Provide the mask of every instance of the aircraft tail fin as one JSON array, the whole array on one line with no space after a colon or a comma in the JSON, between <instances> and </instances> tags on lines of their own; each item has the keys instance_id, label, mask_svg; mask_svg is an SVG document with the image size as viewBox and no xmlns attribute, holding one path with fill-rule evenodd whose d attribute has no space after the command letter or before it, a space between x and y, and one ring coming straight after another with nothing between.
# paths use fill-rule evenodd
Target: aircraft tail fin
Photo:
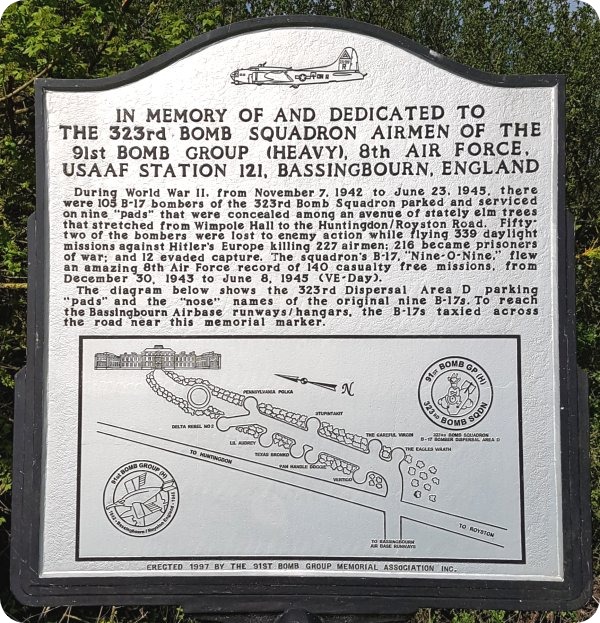
<instances>
[{"instance_id":1,"label":"aircraft tail fin","mask_svg":"<svg viewBox=\"0 0 600 623\"><path fill-rule=\"evenodd\" d=\"M342 51L337 60L332 65L339 71L359 71L358 58L357 52L354 48L350 47L345 47Z\"/></svg>"}]
</instances>

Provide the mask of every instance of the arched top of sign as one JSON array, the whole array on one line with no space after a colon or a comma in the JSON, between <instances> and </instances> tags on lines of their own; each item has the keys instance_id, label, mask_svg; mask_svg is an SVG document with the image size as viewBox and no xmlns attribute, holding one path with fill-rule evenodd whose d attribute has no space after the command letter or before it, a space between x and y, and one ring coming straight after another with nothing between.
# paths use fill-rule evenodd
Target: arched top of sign
<instances>
[{"instance_id":1,"label":"arched top of sign","mask_svg":"<svg viewBox=\"0 0 600 623\"><path fill-rule=\"evenodd\" d=\"M454 61L397 33L363 22L342 18L305 15L294 15L252 19L216 29L195 38L139 66L111 77L96 79L58 79L54 78L40 79L36 83L38 89L99 91L123 86L149 76L198 51L227 39L256 32L282 28L329 29L367 36L395 46L448 72L485 85L505 87L552 87L562 82L563 76L557 74L539 75L505 75L483 72ZM313 67L307 58L307 67L289 66L286 59L269 59L249 69L258 69L262 74L284 70L314 70L335 69L337 74L346 73L346 78L339 75L331 81L337 82L360 79L366 75L358 70L360 57L351 46L337 51L339 56L331 59L331 65ZM286 75L284 82L278 81L278 76L271 75L262 84L287 84L296 88L302 82ZM288 80L295 81L297 84L289 84Z\"/></svg>"}]
</instances>

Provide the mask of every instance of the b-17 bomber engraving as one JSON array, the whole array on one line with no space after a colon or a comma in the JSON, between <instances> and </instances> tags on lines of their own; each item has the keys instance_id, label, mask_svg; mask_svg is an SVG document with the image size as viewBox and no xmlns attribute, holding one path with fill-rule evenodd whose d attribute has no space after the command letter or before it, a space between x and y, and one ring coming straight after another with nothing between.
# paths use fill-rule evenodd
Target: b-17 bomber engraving
<instances>
[{"instance_id":1,"label":"b-17 bomber engraving","mask_svg":"<svg viewBox=\"0 0 600 623\"><path fill-rule=\"evenodd\" d=\"M284 85L296 88L302 85L363 80L367 74L359 72L358 57L356 50L351 47L345 47L335 62L325 66L298 68L268 65L264 63L254 66L236 69L229 75L234 85Z\"/></svg>"}]
</instances>

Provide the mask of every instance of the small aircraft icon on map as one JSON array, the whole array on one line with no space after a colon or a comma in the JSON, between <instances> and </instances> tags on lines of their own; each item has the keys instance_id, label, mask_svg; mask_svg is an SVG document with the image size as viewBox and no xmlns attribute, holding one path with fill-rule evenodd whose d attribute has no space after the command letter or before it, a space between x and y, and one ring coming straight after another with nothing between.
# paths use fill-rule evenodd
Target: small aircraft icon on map
<instances>
[{"instance_id":1,"label":"small aircraft icon on map","mask_svg":"<svg viewBox=\"0 0 600 623\"><path fill-rule=\"evenodd\" d=\"M274 66L268 66L264 63L251 67L237 69L230 74L233 84L287 85L297 89L300 85L361 80L368 74L359 72L358 56L354 48L346 47L342 51L337 60L327 66L303 68L297 68Z\"/></svg>"}]
</instances>

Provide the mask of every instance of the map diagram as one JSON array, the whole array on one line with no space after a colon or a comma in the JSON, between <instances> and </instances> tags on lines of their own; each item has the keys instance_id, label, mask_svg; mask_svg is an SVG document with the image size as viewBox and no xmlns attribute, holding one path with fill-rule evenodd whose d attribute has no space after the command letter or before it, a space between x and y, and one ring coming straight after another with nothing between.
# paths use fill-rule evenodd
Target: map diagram
<instances>
[{"instance_id":1,"label":"map diagram","mask_svg":"<svg viewBox=\"0 0 600 623\"><path fill-rule=\"evenodd\" d=\"M98 417L92 426L96 437L131 447L129 469L137 469L137 480L117 472L108 479L128 488L125 495L105 496L104 511L121 510L121 523L137 514L142 525L146 516L160 524L160 532L166 534L177 525L177 506L183 508L187 501L181 486L177 505L172 501L167 522L162 519L167 507L166 491L175 488L174 461L190 472L198 462L255 478L257 488L264 486L300 490L347 504L349 517L353 507L375 511L374 520L381 527L368 535L372 555L388 554L385 543L412 543L415 527L421 526L438 534L440 538L478 544L477 552L486 551L491 560L507 556L513 561L515 548L520 547L520 533L514 519L490 521L484 508L481 516L462 511L461 503L449 505L444 490L455 488L456 475L450 471L448 455L468 457L475 440L499 445L501 438L482 433L447 432L452 426L456 431L483 427L493 420L491 376L477 361L461 356L440 358L423 366L421 382L413 384L413 400L420 408L414 415L423 429L434 434L418 439L452 443L444 457L430 444L415 445L414 436L398 437L394 432L375 434L346 427L338 412L297 407L302 401L296 389L264 390L274 393L265 398L247 389L247 385L217 382L207 376L228 368L222 342L210 345L210 353L218 352L220 366L198 371L199 364L185 364L184 359L157 357L155 344L151 363L125 372L136 375L136 391L140 399L158 406L163 426L137 426L126 417ZM262 372L274 387L301 386L316 406L326 401L329 393L349 384L347 377L335 383L309 381L306 377L279 373L277 367ZM147 465L159 465L161 476L147 493L138 481L153 476ZM100 368L105 379L109 376L115 385L126 367ZM159 530L138 531L134 535L153 539ZM346 392L344 397L350 409L354 394ZM132 530L111 520L123 534ZM407 556L410 551L400 550L397 544L394 554ZM153 462L140 461L150 451ZM319 414L336 414L338 422ZM166 343L162 350L173 352ZM140 503L129 502L143 496ZM99 352L93 352L97 365Z\"/></svg>"}]
</instances>

